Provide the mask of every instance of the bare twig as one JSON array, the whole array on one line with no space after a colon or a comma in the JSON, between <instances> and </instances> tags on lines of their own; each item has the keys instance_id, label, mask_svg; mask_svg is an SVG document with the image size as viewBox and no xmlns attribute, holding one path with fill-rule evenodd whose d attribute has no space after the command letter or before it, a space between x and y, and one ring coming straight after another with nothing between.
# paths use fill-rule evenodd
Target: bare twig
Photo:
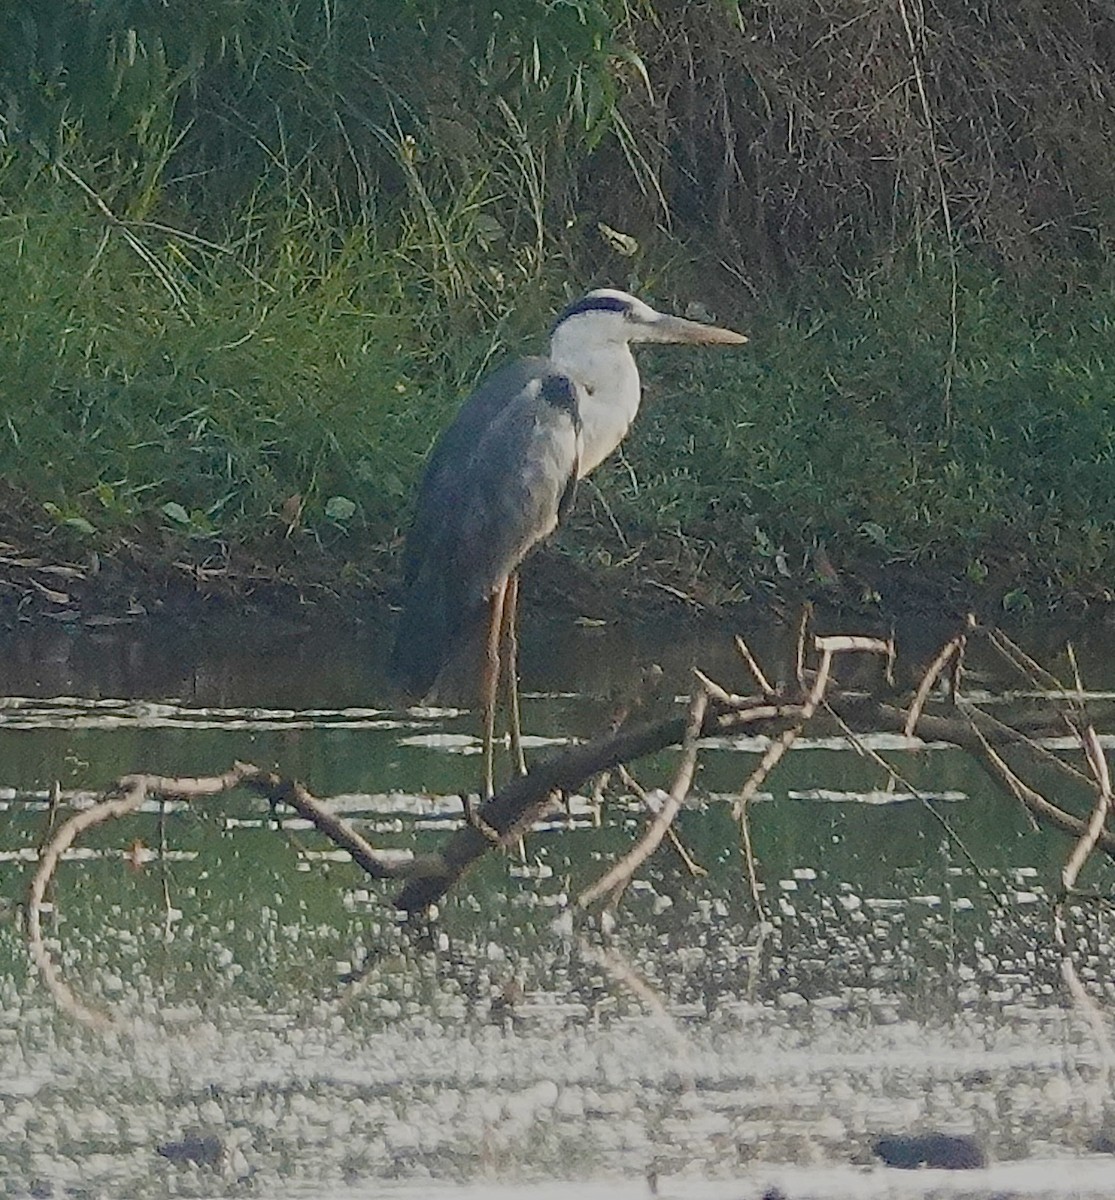
<instances>
[{"instance_id":1,"label":"bare twig","mask_svg":"<svg viewBox=\"0 0 1115 1200\"><path fill-rule=\"evenodd\" d=\"M584 890L578 898L578 904L582 907L588 906L604 895L613 894L628 883L642 864L657 849L685 799L691 785L696 766L698 742L709 698L703 689L695 692L690 701L683 743L682 759L668 798L637 844L594 884Z\"/></svg>"},{"instance_id":2,"label":"bare twig","mask_svg":"<svg viewBox=\"0 0 1115 1200\"><path fill-rule=\"evenodd\" d=\"M1080 871L1084 863L1095 847L1102 831L1111 806L1112 799L1111 782L1106 759L1094 728L1090 725L1079 734L1086 758L1096 775L1099 791L1087 828L1077 842L1062 872L1063 885L1066 893L1074 888Z\"/></svg>"},{"instance_id":3,"label":"bare twig","mask_svg":"<svg viewBox=\"0 0 1115 1200\"><path fill-rule=\"evenodd\" d=\"M766 919L767 913L761 898L761 891L751 837L748 811L750 802L746 800L737 802L736 813L740 828L742 848L750 890L756 915L760 921Z\"/></svg>"},{"instance_id":4,"label":"bare twig","mask_svg":"<svg viewBox=\"0 0 1115 1200\"><path fill-rule=\"evenodd\" d=\"M763 672L743 637L736 635L735 643L738 650L760 689L763 694L768 697L773 696L775 691Z\"/></svg>"},{"instance_id":5,"label":"bare twig","mask_svg":"<svg viewBox=\"0 0 1115 1200\"><path fill-rule=\"evenodd\" d=\"M708 871L693 859L671 825L666 832L667 838L687 869L694 878L707 877ZM643 803L649 811L656 811L650 796L625 765L621 764L616 770L622 781Z\"/></svg>"},{"instance_id":6,"label":"bare twig","mask_svg":"<svg viewBox=\"0 0 1115 1200\"><path fill-rule=\"evenodd\" d=\"M889 653L890 644L873 639L817 638L814 643L822 652L822 661L809 694L800 710L800 720L792 727L784 731L766 751L744 784L734 802L734 814L740 826L741 839L751 894L757 915L761 918L766 914L762 903L750 832L748 807L762 783L795 741L823 698L828 683L833 654L844 651L859 650ZM799 662L802 654L799 647Z\"/></svg>"},{"instance_id":7,"label":"bare twig","mask_svg":"<svg viewBox=\"0 0 1115 1200\"><path fill-rule=\"evenodd\" d=\"M925 704L936 681L953 658L961 653L965 639L961 633L949 640L940 650L926 671L921 680L909 709L909 714L904 731L907 736L912 736Z\"/></svg>"},{"instance_id":8,"label":"bare twig","mask_svg":"<svg viewBox=\"0 0 1115 1200\"><path fill-rule=\"evenodd\" d=\"M972 870L996 902L1002 903L1002 898L991 880L979 865L975 857L945 817L930 803L929 799L876 750L866 744L827 703L826 708L834 718L857 753L871 760L885 771L891 784L897 785L916 798L944 831L951 843L957 846ZM913 736L908 731L905 736Z\"/></svg>"},{"instance_id":9,"label":"bare twig","mask_svg":"<svg viewBox=\"0 0 1115 1200\"><path fill-rule=\"evenodd\" d=\"M27 915L27 932L30 954L43 980L59 1008L84 1024L97 1029L106 1029L111 1023L111 1017L82 1003L63 980L45 944L41 922L45 893L63 855L83 833L105 822L134 812L149 795L156 794L170 798L188 799L219 794L242 783L249 774L258 773L255 767L238 763L229 771L216 777L181 779L139 774L122 777L101 802L72 816L60 825L43 850L29 889Z\"/></svg>"},{"instance_id":10,"label":"bare twig","mask_svg":"<svg viewBox=\"0 0 1115 1200\"><path fill-rule=\"evenodd\" d=\"M1011 665L1029 682L1038 687L1043 687L1060 695L1065 701L1070 702L1076 699L1065 688L1061 681L1018 646L1012 639L997 628L988 628L983 630L989 640L1007 662Z\"/></svg>"},{"instance_id":11,"label":"bare twig","mask_svg":"<svg viewBox=\"0 0 1115 1200\"><path fill-rule=\"evenodd\" d=\"M727 707L737 706L744 702L744 697L729 692L699 670L694 668L693 673L703 689L711 699Z\"/></svg>"},{"instance_id":12,"label":"bare twig","mask_svg":"<svg viewBox=\"0 0 1115 1200\"><path fill-rule=\"evenodd\" d=\"M381 879L401 878L407 875L412 867L410 862L389 859L376 850L358 833L346 823L331 813L299 783L274 774L252 769L243 779L243 784L267 798L272 805L285 804L310 821L322 833L339 847L349 853L354 862L374 878Z\"/></svg>"},{"instance_id":13,"label":"bare twig","mask_svg":"<svg viewBox=\"0 0 1115 1200\"><path fill-rule=\"evenodd\" d=\"M798 723L783 732L779 737L764 753L759 763L746 780L736 800L736 816L740 815L741 807L752 799L773 768L783 758L806 724L813 716L825 693L830 675L833 656L838 653L854 651L866 651L876 653L889 653L889 644L878 639L859 637L817 637L814 644L822 653L821 664L814 678L810 691L801 706Z\"/></svg>"},{"instance_id":14,"label":"bare twig","mask_svg":"<svg viewBox=\"0 0 1115 1200\"><path fill-rule=\"evenodd\" d=\"M406 873L411 864L386 861L362 837L326 810L302 785L259 769L252 764L237 762L231 769L216 777L178 778L144 774L124 775L106 794L102 801L69 817L56 830L41 852L39 863L28 890L27 933L30 954L46 986L60 1009L91 1028L108 1029L113 1018L82 1003L62 978L45 942L41 925L46 893L64 853L88 830L136 811L150 797L188 801L214 796L242 785L266 796L272 804L285 803L296 810L341 848L347 850L358 865L377 878L394 878Z\"/></svg>"},{"instance_id":15,"label":"bare twig","mask_svg":"<svg viewBox=\"0 0 1115 1200\"><path fill-rule=\"evenodd\" d=\"M1054 805L1017 775L986 739L983 731L973 727L983 743L978 758L995 779L1022 802L1034 818L1044 820L1065 832L1079 838L1085 835L1088 827L1086 822ZM1107 854L1115 856L1115 837L1101 828L1096 843Z\"/></svg>"}]
</instances>

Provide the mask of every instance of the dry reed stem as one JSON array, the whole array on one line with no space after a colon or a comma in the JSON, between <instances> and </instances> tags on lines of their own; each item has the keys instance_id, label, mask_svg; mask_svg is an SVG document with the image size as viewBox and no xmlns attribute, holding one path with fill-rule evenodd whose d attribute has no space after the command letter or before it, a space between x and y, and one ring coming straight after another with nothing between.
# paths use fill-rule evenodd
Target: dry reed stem
<instances>
[{"instance_id":1,"label":"dry reed stem","mask_svg":"<svg viewBox=\"0 0 1115 1200\"><path fill-rule=\"evenodd\" d=\"M934 173L940 199L940 206L948 250L950 281L950 341L945 367L942 400L943 423L947 428L952 422L951 397L957 361L959 319L958 314L958 297L959 283L954 226L949 196L945 181L937 133L937 124L931 108L926 88L923 68L905 0L898 0L899 9L908 44L918 94L925 121ZM924 13L920 12L922 22L924 26Z\"/></svg>"},{"instance_id":2,"label":"dry reed stem","mask_svg":"<svg viewBox=\"0 0 1115 1200\"><path fill-rule=\"evenodd\" d=\"M99 194L63 161L57 160L54 164L56 170L76 185L106 220L108 227L116 230L169 294L179 313L190 325L194 322L187 309L185 294L168 270L158 259L115 214Z\"/></svg>"}]
</instances>

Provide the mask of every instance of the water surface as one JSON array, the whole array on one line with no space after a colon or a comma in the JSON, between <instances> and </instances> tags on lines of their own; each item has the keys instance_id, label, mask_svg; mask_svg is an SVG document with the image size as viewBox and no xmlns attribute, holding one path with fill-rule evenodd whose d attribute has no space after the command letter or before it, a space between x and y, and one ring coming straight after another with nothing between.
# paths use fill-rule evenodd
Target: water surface
<instances>
[{"instance_id":1,"label":"water surface","mask_svg":"<svg viewBox=\"0 0 1115 1200\"><path fill-rule=\"evenodd\" d=\"M1096 1034L1067 1003L1049 914L1067 844L1037 830L959 752L873 740L917 794L892 788L879 767L835 738L805 738L767 783L749 816L763 911L755 911L730 800L759 757L753 738L710 744L678 835L706 875L695 879L676 852L660 850L610 921L578 917L570 900L630 844L645 820L639 799L619 788L597 817L585 796L527 840L525 856L490 854L428 922L402 924L391 907L392 885L373 883L299 821L276 822L247 794L141 813L93 832L59 870L47 934L65 976L85 1002L116 1017L108 1036L83 1029L57 1011L29 966L17 916L55 796L64 813L126 770L211 774L242 758L295 775L385 847L432 849L459 820L459 795L478 775L472 714L393 709L382 685L376 641L239 629L207 642L110 629L26 631L0 645L0 903L0 1184L7 1195L320 1197L646 1197L651 1170L663 1196L742 1198L777 1187L788 1197L1109 1196L1115 1161L1093 1150L1108 1127L1110 1097ZM527 645L525 726L538 748L592 732L635 661L664 660L672 697L695 660L734 688L745 686L727 635L698 643L586 632ZM869 1147L878 1133L937 1130L977 1135L993 1162L986 1170L898 1172L876 1164ZM1111 926L1104 908L1081 900L1072 914L1075 961L1086 986L1105 1008L1113 999ZM212 1166L169 1161L154 1149L192 1136L217 1137L223 1153ZM793 639L781 633L754 642L775 675L786 669ZM673 754L633 768L645 787L669 786ZM1115 679L1098 637L1086 658L1095 688ZM1110 868L1096 863L1083 882L1107 892Z\"/></svg>"}]
</instances>

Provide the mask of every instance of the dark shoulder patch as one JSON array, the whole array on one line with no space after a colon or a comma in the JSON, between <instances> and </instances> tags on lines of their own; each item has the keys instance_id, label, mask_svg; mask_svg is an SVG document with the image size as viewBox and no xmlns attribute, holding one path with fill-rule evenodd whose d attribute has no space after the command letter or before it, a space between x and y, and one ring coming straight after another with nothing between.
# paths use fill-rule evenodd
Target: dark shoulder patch
<instances>
[{"instance_id":1,"label":"dark shoulder patch","mask_svg":"<svg viewBox=\"0 0 1115 1200\"><path fill-rule=\"evenodd\" d=\"M562 374L553 373L546 376L541 383L540 398L553 407L569 413L573 418L575 426L579 427L580 417L575 386L570 378Z\"/></svg>"},{"instance_id":2,"label":"dark shoulder patch","mask_svg":"<svg viewBox=\"0 0 1115 1200\"><path fill-rule=\"evenodd\" d=\"M572 317L583 313L595 311L612 312L626 312L629 307L628 301L618 297L610 296L593 296L589 295L569 305L559 316L553 325L555 329L563 322Z\"/></svg>"}]
</instances>

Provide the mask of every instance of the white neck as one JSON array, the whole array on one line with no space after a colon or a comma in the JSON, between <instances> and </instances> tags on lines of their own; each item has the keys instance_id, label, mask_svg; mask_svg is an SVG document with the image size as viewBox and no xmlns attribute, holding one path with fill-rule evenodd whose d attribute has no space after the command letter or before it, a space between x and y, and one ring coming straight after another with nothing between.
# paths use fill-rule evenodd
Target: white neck
<instances>
[{"instance_id":1,"label":"white neck","mask_svg":"<svg viewBox=\"0 0 1115 1200\"><path fill-rule=\"evenodd\" d=\"M554 335L551 347L551 362L577 385L580 417L582 423L580 477L586 476L614 451L626 434L638 411L641 395L641 386L637 366L627 341L599 341L563 336L563 326L559 326Z\"/></svg>"}]
</instances>

